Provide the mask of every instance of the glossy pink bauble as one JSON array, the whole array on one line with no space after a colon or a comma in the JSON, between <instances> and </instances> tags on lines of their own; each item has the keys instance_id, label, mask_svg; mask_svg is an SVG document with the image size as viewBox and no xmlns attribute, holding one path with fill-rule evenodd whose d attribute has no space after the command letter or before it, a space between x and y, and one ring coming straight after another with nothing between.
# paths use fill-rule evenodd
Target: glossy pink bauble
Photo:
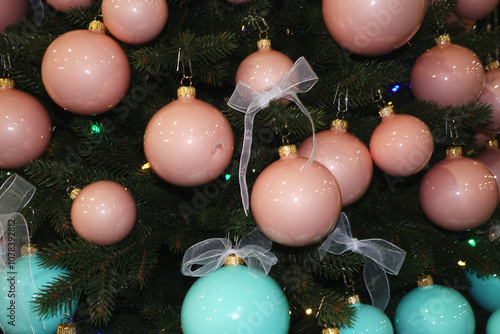
<instances>
[{"instance_id":1,"label":"glossy pink bauble","mask_svg":"<svg viewBox=\"0 0 500 334\"><path fill-rule=\"evenodd\" d=\"M127 237L134 227L137 215L135 200L126 188L119 184L111 181L99 181L89 185L82 189L73 202L71 210L71 222L77 234L81 237L91 242L102 245L109 245L117 243Z\"/></svg>"},{"instance_id":2,"label":"glossy pink bauble","mask_svg":"<svg viewBox=\"0 0 500 334\"><path fill-rule=\"evenodd\" d=\"M338 44L350 51L360 55L369 56L378 56L398 49L410 40L421 26L427 7L426 0L407 0L403 1L391 0L323 0L322 6L323 18L329 33Z\"/></svg>"},{"instance_id":3,"label":"glossy pink bauble","mask_svg":"<svg viewBox=\"0 0 500 334\"><path fill-rule=\"evenodd\" d=\"M6 27L10 25L21 23L27 14L29 9L29 0L0 0L0 33L4 32Z\"/></svg>"},{"instance_id":4,"label":"glossy pink bauble","mask_svg":"<svg viewBox=\"0 0 500 334\"><path fill-rule=\"evenodd\" d=\"M490 104L492 108L492 119L487 123L481 126L487 130L496 132L500 134L500 68L496 68L487 71L485 77L485 85L481 95L478 100L478 103L483 103Z\"/></svg>"},{"instance_id":5,"label":"glossy pink bauble","mask_svg":"<svg viewBox=\"0 0 500 334\"><path fill-rule=\"evenodd\" d=\"M121 48L112 38L101 33L84 30L74 30L66 33L58 37L50 44L43 57L41 71L43 83L50 97L61 107L76 114L91 115L106 112L118 104L126 94L130 83L130 68L127 56Z\"/></svg>"},{"instance_id":6,"label":"glossy pink bauble","mask_svg":"<svg viewBox=\"0 0 500 334\"><path fill-rule=\"evenodd\" d=\"M192 96L179 96L179 98L160 109L151 119L146 129L144 139L144 148L146 157L152 168L163 180L179 186L197 186L210 182L220 175L227 167L231 161L234 149L234 136L229 123L219 110L207 103Z\"/></svg>"},{"instance_id":7,"label":"glossy pink bauble","mask_svg":"<svg viewBox=\"0 0 500 334\"><path fill-rule=\"evenodd\" d=\"M0 168L6 169L10 169L22 167L26 163L31 160L35 160L43 154L48 146L51 138L51 122L48 114L43 105L34 97L22 91L12 88L3 88L0 85Z\"/></svg>"},{"instance_id":8,"label":"glossy pink bauble","mask_svg":"<svg viewBox=\"0 0 500 334\"><path fill-rule=\"evenodd\" d=\"M408 115L390 113L392 114L382 117L381 123L375 128L370 140L370 153L375 164L383 171L394 176L407 176L412 175L420 171L426 166L432 155L434 146L432 134L426 124L418 118Z\"/></svg>"},{"instance_id":9,"label":"glossy pink bauble","mask_svg":"<svg viewBox=\"0 0 500 334\"><path fill-rule=\"evenodd\" d=\"M479 226L488 220L494 212L498 202L498 187L494 176L486 166L478 161L461 156L455 157L449 156L432 167L424 176L421 183L419 194L420 204L426 216L435 224L445 229L455 231L463 231Z\"/></svg>"},{"instance_id":10,"label":"glossy pink bauble","mask_svg":"<svg viewBox=\"0 0 500 334\"><path fill-rule=\"evenodd\" d=\"M486 149L476 156L475 160L482 162L493 174L498 185L500 178L500 151L498 147L498 142L496 141L489 142L494 144L487 146ZM499 201L500 199L500 186L499 188Z\"/></svg>"},{"instance_id":11,"label":"glossy pink bauble","mask_svg":"<svg viewBox=\"0 0 500 334\"><path fill-rule=\"evenodd\" d=\"M236 73L235 81L236 85L241 81L247 84L252 88L259 93L263 92L265 88L275 85L294 65L293 61L286 55L278 51L272 50L270 46L261 47L255 52L246 57L239 66Z\"/></svg>"},{"instance_id":12,"label":"glossy pink bauble","mask_svg":"<svg viewBox=\"0 0 500 334\"><path fill-rule=\"evenodd\" d=\"M493 12L493 10L497 7L499 0L458 0L455 10L458 15L466 19L473 20L478 20L484 18Z\"/></svg>"},{"instance_id":13,"label":"glossy pink bauble","mask_svg":"<svg viewBox=\"0 0 500 334\"><path fill-rule=\"evenodd\" d=\"M103 20L109 32L118 39L126 43L133 44L142 44L150 41L160 34L166 24L168 16L168 9L166 0L103 0L102 5L102 10Z\"/></svg>"},{"instance_id":14,"label":"glossy pink bauble","mask_svg":"<svg viewBox=\"0 0 500 334\"><path fill-rule=\"evenodd\" d=\"M284 156L264 169L255 182L251 195L251 211L257 224L265 235L273 241L286 246L302 246L311 244L320 240L332 231L338 220L342 208L340 188L333 174L323 165L315 161L306 167L302 168L308 159L296 155Z\"/></svg>"},{"instance_id":15,"label":"glossy pink bauble","mask_svg":"<svg viewBox=\"0 0 500 334\"><path fill-rule=\"evenodd\" d=\"M59 11L64 12L65 12L72 8L82 7L87 8L91 6L92 2L92 0L46 0L46 1L50 6Z\"/></svg>"},{"instance_id":16,"label":"glossy pink bauble","mask_svg":"<svg viewBox=\"0 0 500 334\"><path fill-rule=\"evenodd\" d=\"M464 28L466 32L471 32L474 28L476 24L477 20L474 20L466 19L457 15L455 11L452 11L446 16L445 21L445 25L456 25L460 26Z\"/></svg>"},{"instance_id":17,"label":"glossy pink bauble","mask_svg":"<svg viewBox=\"0 0 500 334\"><path fill-rule=\"evenodd\" d=\"M339 185L342 197L342 206L346 206L355 202L364 195L370 184L373 172L373 164L369 151L363 143L345 129L332 127L330 130L325 130L316 134L316 153L315 160L326 166L335 177ZM300 146L298 151L298 155L308 159L312 149L312 137L308 137Z\"/></svg>"},{"instance_id":18,"label":"glossy pink bauble","mask_svg":"<svg viewBox=\"0 0 500 334\"><path fill-rule=\"evenodd\" d=\"M423 100L434 100L442 106L454 106L471 104L476 102L481 94L485 83L485 74L483 66L480 59L470 50L461 46L447 42L438 45L427 51L419 57L412 68L410 76L411 90L415 98Z\"/></svg>"}]
</instances>

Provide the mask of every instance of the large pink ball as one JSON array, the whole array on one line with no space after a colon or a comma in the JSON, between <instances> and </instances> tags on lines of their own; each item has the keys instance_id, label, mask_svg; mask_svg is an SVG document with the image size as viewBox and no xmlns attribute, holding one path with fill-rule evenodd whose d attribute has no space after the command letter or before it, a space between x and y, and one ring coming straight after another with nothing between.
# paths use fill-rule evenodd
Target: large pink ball
<instances>
[{"instance_id":1,"label":"large pink ball","mask_svg":"<svg viewBox=\"0 0 500 334\"><path fill-rule=\"evenodd\" d=\"M463 231L479 226L488 220L494 212L498 202L498 187L494 176L488 168L480 162L472 159L460 156L456 157L449 156L435 165L425 174L420 186L419 197L421 206L426 216L435 224L445 229L455 231Z\"/></svg>"},{"instance_id":2,"label":"large pink ball","mask_svg":"<svg viewBox=\"0 0 500 334\"><path fill-rule=\"evenodd\" d=\"M485 129L499 133L500 133L500 68L496 68L490 70L486 72L485 77L485 85L481 95L478 100L478 103L483 103L490 104L492 108L492 119L486 124L482 125Z\"/></svg>"},{"instance_id":3,"label":"large pink ball","mask_svg":"<svg viewBox=\"0 0 500 334\"><path fill-rule=\"evenodd\" d=\"M48 113L40 102L32 96L22 91L13 88L3 87L0 84L0 168L9 169L22 167L28 161L37 159L44 153L51 139L51 122Z\"/></svg>"},{"instance_id":4,"label":"large pink ball","mask_svg":"<svg viewBox=\"0 0 500 334\"><path fill-rule=\"evenodd\" d=\"M236 85L241 81L247 84L252 88L259 93L263 92L265 88L275 85L294 65L293 61L286 55L278 51L272 50L270 46L261 47L255 52L246 57L239 66L236 73L235 81Z\"/></svg>"},{"instance_id":5,"label":"large pink ball","mask_svg":"<svg viewBox=\"0 0 500 334\"><path fill-rule=\"evenodd\" d=\"M478 20L484 18L493 12L493 11L498 4L499 0L458 0L455 10L458 15L466 19L473 20Z\"/></svg>"},{"instance_id":6,"label":"large pink ball","mask_svg":"<svg viewBox=\"0 0 500 334\"><path fill-rule=\"evenodd\" d=\"M397 114L392 113L387 116L382 117L381 123L375 129L370 140L370 153L375 164L383 171L394 176L407 176L412 175L420 171L426 166L432 155L434 146L432 134L426 124L418 118L409 115Z\"/></svg>"},{"instance_id":7,"label":"large pink ball","mask_svg":"<svg viewBox=\"0 0 500 334\"><path fill-rule=\"evenodd\" d=\"M402 1L390 0L323 0L322 6L323 16L328 31L335 41L348 50L357 54L367 56L378 56L395 50L407 43L415 34L421 26L427 7L426 0L406 0Z\"/></svg>"},{"instance_id":8,"label":"large pink ball","mask_svg":"<svg viewBox=\"0 0 500 334\"><path fill-rule=\"evenodd\" d=\"M104 34L87 30L74 30L66 33L56 38L48 47L43 57L41 71L43 83L50 97L61 107L76 114L91 115L106 112L118 104L126 94L130 83L130 68L127 56L120 46L110 37Z\"/></svg>"},{"instance_id":9,"label":"large pink ball","mask_svg":"<svg viewBox=\"0 0 500 334\"><path fill-rule=\"evenodd\" d=\"M92 4L92 0L46 0L46 1L50 6L59 11L64 12L68 11L69 9L81 7L86 8L90 7Z\"/></svg>"},{"instance_id":10,"label":"large pink ball","mask_svg":"<svg viewBox=\"0 0 500 334\"><path fill-rule=\"evenodd\" d=\"M0 0L0 33L4 32L6 27L10 25L21 23L27 14L29 9L29 0Z\"/></svg>"},{"instance_id":11,"label":"large pink ball","mask_svg":"<svg viewBox=\"0 0 500 334\"><path fill-rule=\"evenodd\" d=\"M478 154L474 159L481 162L493 173L494 177L498 184L500 180L500 151L498 147L498 141L493 141L494 144L487 146L485 150ZM499 188L499 201L500 199L500 186Z\"/></svg>"},{"instance_id":12,"label":"large pink ball","mask_svg":"<svg viewBox=\"0 0 500 334\"><path fill-rule=\"evenodd\" d=\"M410 74L411 91L415 98L423 100L433 100L444 106L454 106L471 104L476 102L481 94L485 83L485 75L483 66L480 59L470 50L461 46L447 42L441 43L427 51L418 58L413 67Z\"/></svg>"},{"instance_id":13,"label":"large pink ball","mask_svg":"<svg viewBox=\"0 0 500 334\"><path fill-rule=\"evenodd\" d=\"M102 11L103 19L107 29L113 36L122 41L131 44L141 44L150 41L160 34L166 24L168 16L168 9L166 0L103 0L102 5Z\"/></svg>"},{"instance_id":14,"label":"large pink ball","mask_svg":"<svg viewBox=\"0 0 500 334\"><path fill-rule=\"evenodd\" d=\"M127 237L134 227L137 215L137 210L135 201L127 189L118 183L110 181L98 181L87 186L79 193L72 204L71 213L71 222L77 234L81 237L91 242L102 245L109 245L117 243Z\"/></svg>"},{"instance_id":15,"label":"large pink ball","mask_svg":"<svg viewBox=\"0 0 500 334\"><path fill-rule=\"evenodd\" d=\"M263 233L271 240L286 246L302 246L311 244L320 240L332 231L338 220L342 206L342 199L339 186L333 174L323 165L314 160L309 166L302 168L308 159L294 155L284 156L264 169L255 182L251 195L251 210L254 218Z\"/></svg>"},{"instance_id":16,"label":"large pink ball","mask_svg":"<svg viewBox=\"0 0 500 334\"><path fill-rule=\"evenodd\" d=\"M326 166L335 177L338 182L342 197L342 206L346 206L355 202L364 195L370 184L373 172L373 163L369 151L363 143L345 129L332 127L330 130L325 130L316 134L316 153L315 160ZM308 137L300 146L298 151L298 155L307 159L312 151L312 137Z\"/></svg>"},{"instance_id":17,"label":"large pink ball","mask_svg":"<svg viewBox=\"0 0 500 334\"><path fill-rule=\"evenodd\" d=\"M211 105L192 96L182 96L162 108L153 116L146 128L144 139L144 148L146 157L152 168L163 180L179 186L197 186L210 182L221 174L227 167L231 161L234 149L234 136L230 125L220 111Z\"/></svg>"}]
</instances>

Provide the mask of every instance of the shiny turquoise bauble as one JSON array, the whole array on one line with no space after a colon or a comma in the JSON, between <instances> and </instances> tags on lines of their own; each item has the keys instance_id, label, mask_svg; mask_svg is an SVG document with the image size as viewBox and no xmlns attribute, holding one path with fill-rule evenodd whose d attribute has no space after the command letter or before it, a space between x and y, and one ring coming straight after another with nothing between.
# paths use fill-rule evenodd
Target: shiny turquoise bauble
<instances>
[{"instance_id":1,"label":"shiny turquoise bauble","mask_svg":"<svg viewBox=\"0 0 500 334\"><path fill-rule=\"evenodd\" d=\"M402 298L396 309L394 325L396 333L403 334L423 333L428 334L474 334L475 330L475 320L473 312L467 300L458 292L450 288L435 284L427 287L425 286L413 289Z\"/></svg>"},{"instance_id":2,"label":"shiny turquoise bauble","mask_svg":"<svg viewBox=\"0 0 500 334\"><path fill-rule=\"evenodd\" d=\"M181 311L181 326L184 334L288 334L290 318L288 302L279 285L270 277L256 277L249 273L248 268L242 265L235 266L223 266L212 273L197 280L190 289L185 297Z\"/></svg>"},{"instance_id":3,"label":"shiny turquoise bauble","mask_svg":"<svg viewBox=\"0 0 500 334\"><path fill-rule=\"evenodd\" d=\"M33 305L31 302L36 295L34 284L38 290L47 285L55 278L68 272L62 269L56 268L47 269L42 267L40 258L35 254L31 256L22 256L15 260L14 264L7 264L7 267L0 271L0 323L4 330L5 334L52 334L56 333L57 327L61 322L61 317L66 313L70 313L70 309L62 310L56 314L42 318L36 312L32 310ZM75 299L72 303L72 312L76 312L77 302ZM30 261L31 263L31 273L30 270Z\"/></svg>"},{"instance_id":4,"label":"shiny turquoise bauble","mask_svg":"<svg viewBox=\"0 0 500 334\"><path fill-rule=\"evenodd\" d=\"M491 314L488 320L486 328L486 334L496 334L500 333L500 309L497 309L496 311Z\"/></svg>"},{"instance_id":5,"label":"shiny turquoise bauble","mask_svg":"<svg viewBox=\"0 0 500 334\"><path fill-rule=\"evenodd\" d=\"M360 303L356 303L352 306L356 308L356 318L352 327L340 327L340 334L354 334L365 333L369 334L373 333L380 334L393 334L394 332L390 319L379 309L370 305Z\"/></svg>"},{"instance_id":6,"label":"shiny turquoise bauble","mask_svg":"<svg viewBox=\"0 0 500 334\"><path fill-rule=\"evenodd\" d=\"M471 281L472 285L469 291L470 294L476 303L482 308L487 311L491 313L495 312L496 310L500 308L500 278L496 275L485 277L480 278L473 272L467 270L465 273L466 277ZM500 327L497 332L500 333Z\"/></svg>"}]
</instances>

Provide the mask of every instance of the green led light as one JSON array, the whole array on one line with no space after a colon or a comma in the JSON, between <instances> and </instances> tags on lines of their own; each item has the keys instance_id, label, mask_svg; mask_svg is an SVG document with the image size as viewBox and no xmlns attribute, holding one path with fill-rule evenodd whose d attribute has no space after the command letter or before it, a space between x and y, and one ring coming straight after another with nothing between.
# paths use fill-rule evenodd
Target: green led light
<instances>
[{"instance_id":1,"label":"green led light","mask_svg":"<svg viewBox=\"0 0 500 334\"><path fill-rule=\"evenodd\" d=\"M225 177L226 181L230 179L231 178L231 174L226 174Z\"/></svg>"},{"instance_id":2,"label":"green led light","mask_svg":"<svg viewBox=\"0 0 500 334\"><path fill-rule=\"evenodd\" d=\"M475 247L477 243L475 239L469 239L468 241L469 245L472 245L470 246Z\"/></svg>"},{"instance_id":3,"label":"green led light","mask_svg":"<svg viewBox=\"0 0 500 334\"><path fill-rule=\"evenodd\" d=\"M101 132L101 124L97 123L93 124L92 123L91 132L93 134L97 134Z\"/></svg>"}]
</instances>

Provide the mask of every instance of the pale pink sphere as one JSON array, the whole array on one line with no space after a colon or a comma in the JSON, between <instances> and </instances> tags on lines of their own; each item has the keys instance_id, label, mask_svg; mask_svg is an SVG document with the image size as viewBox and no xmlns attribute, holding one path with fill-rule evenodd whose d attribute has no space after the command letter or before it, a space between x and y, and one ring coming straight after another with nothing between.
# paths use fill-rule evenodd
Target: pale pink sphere
<instances>
[{"instance_id":1,"label":"pale pink sphere","mask_svg":"<svg viewBox=\"0 0 500 334\"><path fill-rule=\"evenodd\" d=\"M500 68L496 68L490 70L486 72L485 79L485 85L481 95L478 100L478 103L483 103L490 104L492 108L492 119L486 124L482 125L485 129L499 133L500 133Z\"/></svg>"},{"instance_id":2,"label":"pale pink sphere","mask_svg":"<svg viewBox=\"0 0 500 334\"><path fill-rule=\"evenodd\" d=\"M21 23L27 14L29 9L29 0L0 0L0 33L4 32L6 27L10 25Z\"/></svg>"},{"instance_id":3,"label":"pale pink sphere","mask_svg":"<svg viewBox=\"0 0 500 334\"><path fill-rule=\"evenodd\" d=\"M481 162L491 171L494 177L497 182L497 186L500 179L500 151L497 144L497 146L489 146L483 151L474 158ZM499 201L500 199L500 186L499 188Z\"/></svg>"},{"instance_id":4,"label":"pale pink sphere","mask_svg":"<svg viewBox=\"0 0 500 334\"><path fill-rule=\"evenodd\" d=\"M315 160L326 166L335 177L339 185L342 197L342 206L347 206L355 202L364 195L370 184L373 172L373 164L369 151L363 143L345 129L335 128L329 130L325 130L316 134L316 151ZM312 137L308 137L299 147L298 153L300 157L308 158L312 150Z\"/></svg>"},{"instance_id":5,"label":"pale pink sphere","mask_svg":"<svg viewBox=\"0 0 500 334\"><path fill-rule=\"evenodd\" d=\"M114 244L126 238L134 228L137 215L137 210L135 200L126 188L116 182L108 181L99 181L89 185L82 189L73 202L71 210L71 222L77 234L84 239L97 244L104 245L109 245Z\"/></svg>"},{"instance_id":6,"label":"pale pink sphere","mask_svg":"<svg viewBox=\"0 0 500 334\"><path fill-rule=\"evenodd\" d=\"M19 168L29 161L34 160L41 156L47 148L51 138L51 122L48 113L42 104L34 97L22 91L12 88L2 88L0 87L0 168L7 169Z\"/></svg>"},{"instance_id":7,"label":"pale pink sphere","mask_svg":"<svg viewBox=\"0 0 500 334\"><path fill-rule=\"evenodd\" d=\"M278 51L273 50L269 47L263 47L246 57L239 66L236 73L235 81L236 85L241 81L247 84L257 92L259 93L263 92L265 88L275 85L294 65L293 61L286 55Z\"/></svg>"},{"instance_id":8,"label":"pale pink sphere","mask_svg":"<svg viewBox=\"0 0 500 334\"><path fill-rule=\"evenodd\" d=\"M43 83L50 97L61 107L76 114L87 115L99 114L108 111L119 103L125 95L129 87L130 81L130 68L127 56L120 46L110 37L104 34L87 30L74 30L66 33L56 38L48 47L43 57L41 71Z\"/></svg>"},{"instance_id":9,"label":"pale pink sphere","mask_svg":"<svg viewBox=\"0 0 500 334\"><path fill-rule=\"evenodd\" d=\"M474 20L466 19L457 15L456 11L452 11L446 16L445 21L445 25L453 25L453 24L461 26L465 29L466 32L471 32L474 28L476 24L477 20Z\"/></svg>"},{"instance_id":10,"label":"pale pink sphere","mask_svg":"<svg viewBox=\"0 0 500 334\"><path fill-rule=\"evenodd\" d=\"M146 128L144 139L144 149L146 157L152 168L160 178L170 183L181 186L197 186L210 182L219 176L227 167L232 159L234 148L234 137L230 124L218 109L207 103L192 96L184 96L177 99L160 109L152 118Z\"/></svg>"},{"instance_id":11,"label":"pale pink sphere","mask_svg":"<svg viewBox=\"0 0 500 334\"><path fill-rule=\"evenodd\" d=\"M323 165L314 160L309 166L302 168L308 159L293 155L282 157L264 169L255 182L251 195L251 211L257 224L265 235L273 241L286 246L302 246L311 244L320 240L332 231L338 220L342 207L342 199L339 186L333 174Z\"/></svg>"},{"instance_id":12,"label":"pale pink sphere","mask_svg":"<svg viewBox=\"0 0 500 334\"><path fill-rule=\"evenodd\" d=\"M435 224L445 229L455 231L463 231L479 226L488 220L494 212L498 202L498 187L494 176L488 168L479 161L460 156L458 157L448 157L435 165L427 172L421 182L419 194L420 204L426 216Z\"/></svg>"},{"instance_id":13,"label":"pale pink sphere","mask_svg":"<svg viewBox=\"0 0 500 334\"><path fill-rule=\"evenodd\" d=\"M422 170L426 165L432 156L434 145L432 134L426 124L419 119L410 115L398 114L391 113L391 114L382 118L381 122L375 129L370 140L370 152L374 163L383 171L394 176L407 176L412 175Z\"/></svg>"},{"instance_id":14,"label":"pale pink sphere","mask_svg":"<svg viewBox=\"0 0 500 334\"><path fill-rule=\"evenodd\" d=\"M72 8L81 7L87 8L91 6L92 4L92 0L46 0L46 1L50 6L59 11L64 12L65 12Z\"/></svg>"},{"instance_id":15,"label":"pale pink sphere","mask_svg":"<svg viewBox=\"0 0 500 334\"><path fill-rule=\"evenodd\" d=\"M455 106L471 104L476 102L481 94L485 83L485 74L483 66L480 59L470 50L462 46L450 43L443 43L431 48L420 56L415 63L410 74L411 91L415 98L422 100L434 100L442 106Z\"/></svg>"},{"instance_id":16,"label":"pale pink sphere","mask_svg":"<svg viewBox=\"0 0 500 334\"><path fill-rule=\"evenodd\" d=\"M102 10L103 20L109 32L118 39L126 43L133 44L142 44L150 41L160 34L166 24L168 16L168 9L166 0L103 0L102 5Z\"/></svg>"},{"instance_id":17,"label":"pale pink sphere","mask_svg":"<svg viewBox=\"0 0 500 334\"><path fill-rule=\"evenodd\" d=\"M396 50L408 42L415 34L422 24L427 5L426 0L406 0L402 1L388 0L323 0L322 7L323 17L328 31L337 43L348 50L357 54L367 56L378 56Z\"/></svg>"},{"instance_id":18,"label":"pale pink sphere","mask_svg":"<svg viewBox=\"0 0 500 334\"><path fill-rule=\"evenodd\" d=\"M473 20L478 20L484 18L493 12L493 11L498 4L499 0L458 0L455 10L458 15L466 19Z\"/></svg>"}]
</instances>

